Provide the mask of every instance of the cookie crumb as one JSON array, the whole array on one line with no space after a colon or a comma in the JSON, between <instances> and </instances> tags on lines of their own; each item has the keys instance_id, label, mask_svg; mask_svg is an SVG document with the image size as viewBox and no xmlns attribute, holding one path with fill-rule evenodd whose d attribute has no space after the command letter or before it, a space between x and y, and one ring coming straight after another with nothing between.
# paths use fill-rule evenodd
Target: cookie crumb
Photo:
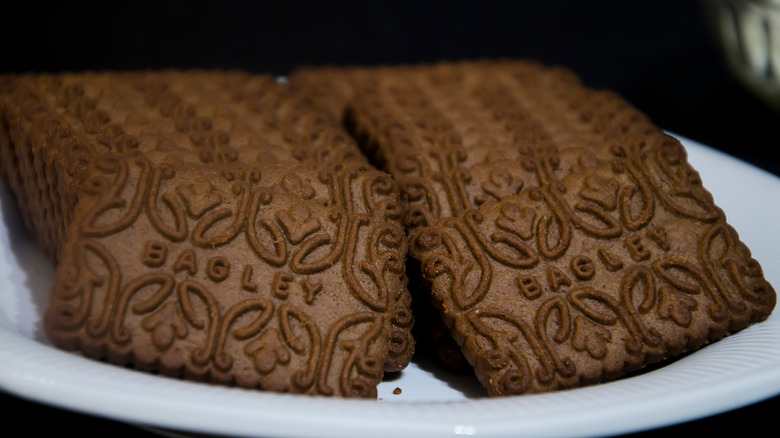
<instances>
[{"instance_id":1,"label":"cookie crumb","mask_svg":"<svg viewBox=\"0 0 780 438\"><path fill-rule=\"evenodd\" d=\"M393 390L393 394L396 395L400 395L402 392L401 388L397 387Z\"/></svg>"}]
</instances>

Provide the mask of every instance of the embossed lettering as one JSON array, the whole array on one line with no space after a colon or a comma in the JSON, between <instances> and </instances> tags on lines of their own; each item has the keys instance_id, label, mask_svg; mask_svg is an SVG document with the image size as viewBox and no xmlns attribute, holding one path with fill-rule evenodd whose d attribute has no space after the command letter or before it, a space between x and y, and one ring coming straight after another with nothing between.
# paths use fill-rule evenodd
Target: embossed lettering
<instances>
[{"instance_id":1,"label":"embossed lettering","mask_svg":"<svg viewBox=\"0 0 780 438\"><path fill-rule=\"evenodd\" d=\"M181 252L177 258L174 264L173 269L175 273L185 270L191 275L197 274L197 269L196 256L193 250L188 249Z\"/></svg>"},{"instance_id":2,"label":"embossed lettering","mask_svg":"<svg viewBox=\"0 0 780 438\"><path fill-rule=\"evenodd\" d=\"M597 253L605 268L609 271L613 272L622 269L624 263L618 258L603 248L600 248Z\"/></svg>"},{"instance_id":3,"label":"embossed lettering","mask_svg":"<svg viewBox=\"0 0 780 438\"><path fill-rule=\"evenodd\" d=\"M525 297L529 299L533 299L537 298L542 294L542 290L539 284L533 276L528 275L526 276L521 276L516 279L518 287L520 291Z\"/></svg>"},{"instance_id":4,"label":"embossed lettering","mask_svg":"<svg viewBox=\"0 0 780 438\"><path fill-rule=\"evenodd\" d=\"M167 247L161 242L154 240L146 241L142 256L142 262L149 267L160 267L165 263L167 256Z\"/></svg>"},{"instance_id":5,"label":"embossed lettering","mask_svg":"<svg viewBox=\"0 0 780 438\"><path fill-rule=\"evenodd\" d=\"M554 266L550 266L547 270L547 275L549 284L552 290L557 292L561 287L563 285L567 286L571 286L571 281L564 273Z\"/></svg>"},{"instance_id":6,"label":"embossed lettering","mask_svg":"<svg viewBox=\"0 0 780 438\"><path fill-rule=\"evenodd\" d=\"M625 244L631 257L636 261L641 261L649 259L652 255L644 243L642 237L638 235L634 235L626 239Z\"/></svg>"},{"instance_id":7,"label":"embossed lettering","mask_svg":"<svg viewBox=\"0 0 780 438\"><path fill-rule=\"evenodd\" d=\"M241 283L242 289L253 292L257 290L257 285L252 279L253 269L251 265L245 265L242 274Z\"/></svg>"},{"instance_id":8,"label":"embossed lettering","mask_svg":"<svg viewBox=\"0 0 780 438\"><path fill-rule=\"evenodd\" d=\"M277 272L274 276L272 287L272 293L276 298L283 299L287 299L289 291L290 284L294 279L292 275L282 272Z\"/></svg>"},{"instance_id":9,"label":"embossed lettering","mask_svg":"<svg viewBox=\"0 0 780 438\"><path fill-rule=\"evenodd\" d=\"M571 261L570 265L573 273L578 279L583 280L588 280L592 278L595 274L595 268L592 262L588 257L582 256L575 256Z\"/></svg>"},{"instance_id":10,"label":"embossed lettering","mask_svg":"<svg viewBox=\"0 0 780 438\"><path fill-rule=\"evenodd\" d=\"M317 294L321 291L323 287L321 283L311 282L307 279L301 280L301 284L305 293L305 302L310 305L313 304L314 299Z\"/></svg>"},{"instance_id":11,"label":"embossed lettering","mask_svg":"<svg viewBox=\"0 0 780 438\"><path fill-rule=\"evenodd\" d=\"M216 282L220 282L224 280L228 277L230 270L230 261L223 257L215 257L208 260L207 265L207 270L206 272L209 278Z\"/></svg>"},{"instance_id":12,"label":"embossed lettering","mask_svg":"<svg viewBox=\"0 0 780 438\"><path fill-rule=\"evenodd\" d=\"M668 251L671 249L669 242L668 237L666 230L662 227L656 227L647 230L646 235L663 250Z\"/></svg>"}]
</instances>

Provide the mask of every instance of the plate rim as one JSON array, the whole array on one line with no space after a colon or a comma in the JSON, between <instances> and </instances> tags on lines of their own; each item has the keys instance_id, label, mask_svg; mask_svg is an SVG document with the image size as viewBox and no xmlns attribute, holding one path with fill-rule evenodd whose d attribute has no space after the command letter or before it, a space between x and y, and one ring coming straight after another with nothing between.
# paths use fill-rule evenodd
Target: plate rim
<instances>
[{"instance_id":1,"label":"plate rim","mask_svg":"<svg viewBox=\"0 0 780 438\"><path fill-rule=\"evenodd\" d=\"M124 368L87 359L75 353L61 351L17 331L0 311L0 383L0 389L30 400L81 413L172 430L202 433L226 433L237 436L306 436L314 431L319 436L361 436L369 429L377 436L396 436L400 433L425 433L429 436L471 435L496 436L511 432L532 434L536 436L567 436L634 432L694 420L752 404L780 394L780 351L762 369L752 369L737 380L722 381L715 385L716 390L730 397L711 397L714 390L683 392L672 397L671 406L668 399L646 401L644 412L659 414L635 418L630 422L620 421L622 415L631 410L631 406L616 404L606 416L595 419L591 408L567 417L567 429L549 429L549 421L529 421L519 426L518 419L528 420L531 414L519 415L514 409L528 409L536 399L565 395L597 403L605 391L628 391L643 375L592 386L544 394L447 402L406 402L334 399L323 397L271 393L190 382L133 371L129 375ZM255 421L241 421L245 412L231 414L223 409L211 414L204 412L199 398L179 401L181 406L175 406L176 418L169 412L160 412L147 403L161 391L181 391L183 395L192 392L192 385L198 386L195 392L206 392L218 399L235 398L247 403L247 410L261 408L268 403L326 409L314 424L291 431L288 422L296 419L276 409L269 413L255 412ZM137 394L131 399L118 401L105 392L106 387L82 387L81 379L67 380L71 368L85 361L90 363L89 369L102 378L115 378L145 383L160 389L147 394ZM765 321L719 341L652 373L667 372L681 366L696 366L703 356L715 354L743 338L762 334L777 340L780 335L780 318L773 314ZM690 155L725 163L780 187L780 178L762 169L722 152L681 136L672 134L684 144ZM38 360L53 357L61 360L63 367L52 367ZM348 419L349 427L343 428L345 408L356 408ZM74 394L87 390L93 401L75 398ZM188 421L186 409L195 410L203 414ZM232 421L223 421L220 427L212 423L215 414ZM452 411L463 404L475 409L462 409L457 419ZM260 430L254 428L261 419L267 421ZM5 281L6 270L0 269L0 278ZM343 416L327 417L339 411ZM98 404L113 400L113 404Z\"/></svg>"}]
</instances>

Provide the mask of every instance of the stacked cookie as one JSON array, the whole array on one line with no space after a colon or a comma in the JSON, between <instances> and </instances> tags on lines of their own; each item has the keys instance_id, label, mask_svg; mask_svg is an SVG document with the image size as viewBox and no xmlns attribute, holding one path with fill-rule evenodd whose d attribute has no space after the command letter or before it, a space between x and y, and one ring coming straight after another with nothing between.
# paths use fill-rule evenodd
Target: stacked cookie
<instances>
[{"instance_id":1,"label":"stacked cookie","mask_svg":"<svg viewBox=\"0 0 780 438\"><path fill-rule=\"evenodd\" d=\"M0 81L2 176L18 200L24 219L58 268L44 322L53 344L94 357L168 375L276 391L347 396L374 396L383 372L404 369L413 352L411 301L405 263L409 255L411 283L424 286L415 301L432 301L466 361L491 395L534 393L597 383L701 346L768 317L776 294L689 164L682 145L613 93L586 89L571 72L523 61L491 61L396 67L299 69L282 84L268 76L218 72L99 73L5 76Z\"/></svg>"},{"instance_id":2,"label":"stacked cookie","mask_svg":"<svg viewBox=\"0 0 780 438\"><path fill-rule=\"evenodd\" d=\"M684 147L614 93L587 89L571 71L523 61L493 61L349 70L326 69L302 70L290 79L311 90L336 115L339 111L365 151L398 182L405 207L404 223L410 238L410 258L417 262L425 286L447 327L487 392L493 396L543 392L601 382L701 346L766 318L776 303L775 292L763 277L762 271L688 163Z\"/></svg>"},{"instance_id":3,"label":"stacked cookie","mask_svg":"<svg viewBox=\"0 0 780 438\"><path fill-rule=\"evenodd\" d=\"M19 201L24 219L58 267L44 324L52 344L93 357L167 375L283 392L372 397L384 372L404 369L412 354L410 298L403 263L407 250L398 192L390 176L368 165L350 137L331 119L271 77L209 72L161 72L124 74L104 73L4 77L0 107L4 126L2 148L4 179Z\"/></svg>"}]
</instances>

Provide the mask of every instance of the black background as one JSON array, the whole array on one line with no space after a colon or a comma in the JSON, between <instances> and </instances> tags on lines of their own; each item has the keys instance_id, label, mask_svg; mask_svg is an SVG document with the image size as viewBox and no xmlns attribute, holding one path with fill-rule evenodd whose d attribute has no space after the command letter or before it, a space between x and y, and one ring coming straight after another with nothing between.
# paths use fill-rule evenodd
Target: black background
<instances>
[{"instance_id":1,"label":"black background","mask_svg":"<svg viewBox=\"0 0 780 438\"><path fill-rule=\"evenodd\" d=\"M30 2L5 7L0 26L0 72L42 72L176 68L235 68L282 75L301 65L375 65L485 58L528 58L572 68L589 87L613 89L650 117L660 127L728 153L780 176L780 160L775 152L780 143L776 134L780 112L774 111L740 85L727 70L704 18L702 1L548 1L497 3L486 1L442 4L398 1L328 2L220 2L180 1L79 3L67 1L49 4ZM90 436L141 430L119 423L66 412L0 393L5 427L21 426L26 433L45 432L50 424ZM743 424L757 432L762 425L776 429L771 412L778 412L780 404L777 397L768 401L711 418L639 434L648 437L672 432L697 433ZM24 420L26 414L38 421Z\"/></svg>"}]
</instances>

